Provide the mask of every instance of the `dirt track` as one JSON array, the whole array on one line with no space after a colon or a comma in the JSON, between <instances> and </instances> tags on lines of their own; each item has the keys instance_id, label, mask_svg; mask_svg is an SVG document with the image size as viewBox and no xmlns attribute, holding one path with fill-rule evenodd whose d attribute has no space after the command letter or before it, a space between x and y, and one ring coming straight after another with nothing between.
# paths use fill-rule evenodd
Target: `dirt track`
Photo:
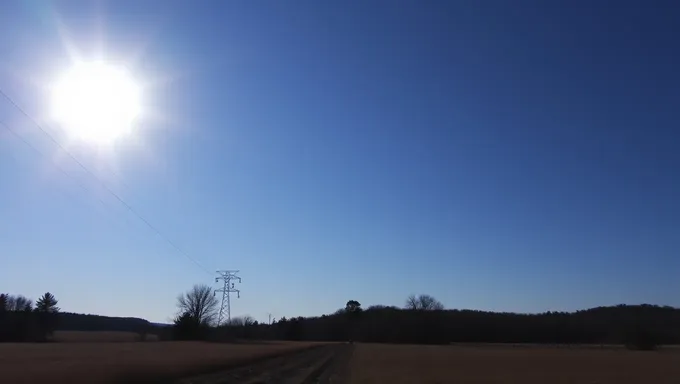
<instances>
[{"instance_id":1,"label":"dirt track","mask_svg":"<svg viewBox=\"0 0 680 384\"><path fill-rule=\"evenodd\" d=\"M181 379L174 384L263 384L270 383L293 384L331 383L335 384L344 383L347 379L346 371L354 348L352 344L335 344L315 347L296 353L272 358L252 364L215 373Z\"/></svg>"}]
</instances>

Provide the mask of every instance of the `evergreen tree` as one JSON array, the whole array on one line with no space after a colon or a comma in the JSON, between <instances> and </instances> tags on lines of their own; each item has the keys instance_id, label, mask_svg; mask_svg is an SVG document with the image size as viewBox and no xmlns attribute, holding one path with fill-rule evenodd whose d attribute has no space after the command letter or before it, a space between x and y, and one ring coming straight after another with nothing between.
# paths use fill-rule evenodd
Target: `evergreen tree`
<instances>
[{"instance_id":1,"label":"evergreen tree","mask_svg":"<svg viewBox=\"0 0 680 384\"><path fill-rule=\"evenodd\" d=\"M47 292L36 302L35 311L38 317L38 324L41 337L44 340L53 335L57 325L58 315L61 308L57 307L58 301L53 294Z\"/></svg>"}]
</instances>

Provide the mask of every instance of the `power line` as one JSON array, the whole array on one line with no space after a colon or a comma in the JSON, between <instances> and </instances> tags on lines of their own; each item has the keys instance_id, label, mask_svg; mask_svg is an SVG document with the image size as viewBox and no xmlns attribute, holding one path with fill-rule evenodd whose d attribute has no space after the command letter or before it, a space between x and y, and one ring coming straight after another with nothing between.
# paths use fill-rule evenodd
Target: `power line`
<instances>
[{"instance_id":1,"label":"power line","mask_svg":"<svg viewBox=\"0 0 680 384\"><path fill-rule=\"evenodd\" d=\"M206 272L210 274L209 270L204 267L196 260L178 246L171 240L163 234L129 204L111 189L96 175L92 172L72 154L65 148L30 115L25 111L8 95L0 88L0 94L22 114L26 117L56 145L83 169L87 173L97 180L101 186L122 204L139 219L149 227L154 232L180 253Z\"/></svg>"},{"instance_id":2,"label":"power line","mask_svg":"<svg viewBox=\"0 0 680 384\"><path fill-rule=\"evenodd\" d=\"M5 123L4 121L0 121L0 125L2 126L15 137L21 141L35 152L40 156L46 158L45 154L38 149ZM86 191L95 194L88 187L79 180L54 163L53 161L49 161L55 168L68 177L72 178L78 185ZM98 201L105 207L109 207L108 206L105 201L98 197L97 196Z\"/></svg>"},{"instance_id":3,"label":"power line","mask_svg":"<svg viewBox=\"0 0 680 384\"><path fill-rule=\"evenodd\" d=\"M79 186L88 193L92 194L105 209L112 207L107 203L99 197L89 188L85 184L62 168L41 151L32 144L3 121L0 121L0 125L4 128L23 143L31 149L39 156L47 160L53 167L59 171L64 175L72 179ZM71 198L75 198L75 196L69 194ZM124 221L128 222L127 219Z\"/></svg>"},{"instance_id":4,"label":"power line","mask_svg":"<svg viewBox=\"0 0 680 384\"><path fill-rule=\"evenodd\" d=\"M225 270L216 272L220 275L214 279L216 283L220 280L224 281L223 288L215 290L214 294L215 296L218 292L222 292L222 298L221 305L218 317L217 326L221 325L225 315L227 318L227 324L231 323L230 304L230 293L237 293L237 298L240 298L240 290L236 289L232 280L237 280L241 284L241 277L237 276L238 270Z\"/></svg>"}]
</instances>

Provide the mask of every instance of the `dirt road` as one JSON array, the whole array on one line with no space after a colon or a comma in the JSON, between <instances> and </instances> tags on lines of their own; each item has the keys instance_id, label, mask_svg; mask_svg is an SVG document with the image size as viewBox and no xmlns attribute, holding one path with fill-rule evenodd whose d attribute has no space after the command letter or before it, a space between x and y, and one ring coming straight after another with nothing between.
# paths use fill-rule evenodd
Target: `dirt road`
<instances>
[{"instance_id":1,"label":"dirt road","mask_svg":"<svg viewBox=\"0 0 680 384\"><path fill-rule=\"evenodd\" d=\"M350 344L335 344L315 347L296 353L268 359L260 362L220 372L178 380L174 384L266 384L270 383L285 384L341 384L347 380L346 372L353 350L354 346Z\"/></svg>"}]
</instances>

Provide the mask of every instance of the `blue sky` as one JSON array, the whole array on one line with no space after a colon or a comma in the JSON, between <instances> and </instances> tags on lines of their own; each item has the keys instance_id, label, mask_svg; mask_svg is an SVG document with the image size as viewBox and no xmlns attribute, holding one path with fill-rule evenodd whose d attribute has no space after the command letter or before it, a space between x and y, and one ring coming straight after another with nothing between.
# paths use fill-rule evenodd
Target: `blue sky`
<instances>
[{"instance_id":1,"label":"blue sky","mask_svg":"<svg viewBox=\"0 0 680 384\"><path fill-rule=\"evenodd\" d=\"M0 101L0 118L46 156L39 155L0 126L0 290L36 298L47 289L56 294L63 310L166 321L173 315L176 295L197 283L213 284L215 269L241 269L243 297L232 306L233 315L249 314L257 318L330 313L352 298L364 304L402 305L409 293L430 293L452 308L532 312L640 302L680 306L680 199L680 134L677 114L680 97L679 9L673 3L500 1L472 2L358 1L354 2L146 1L77 2L5 1L0 18L5 33L0 36L0 86L99 178L92 178L4 99ZM47 120L46 84L68 66L74 51L86 59L102 53L107 60L125 63L144 84L145 113L136 132L105 153L83 143L68 142L60 128ZM164 235L202 265L195 265L121 205L98 180L121 196Z\"/></svg>"}]
</instances>

